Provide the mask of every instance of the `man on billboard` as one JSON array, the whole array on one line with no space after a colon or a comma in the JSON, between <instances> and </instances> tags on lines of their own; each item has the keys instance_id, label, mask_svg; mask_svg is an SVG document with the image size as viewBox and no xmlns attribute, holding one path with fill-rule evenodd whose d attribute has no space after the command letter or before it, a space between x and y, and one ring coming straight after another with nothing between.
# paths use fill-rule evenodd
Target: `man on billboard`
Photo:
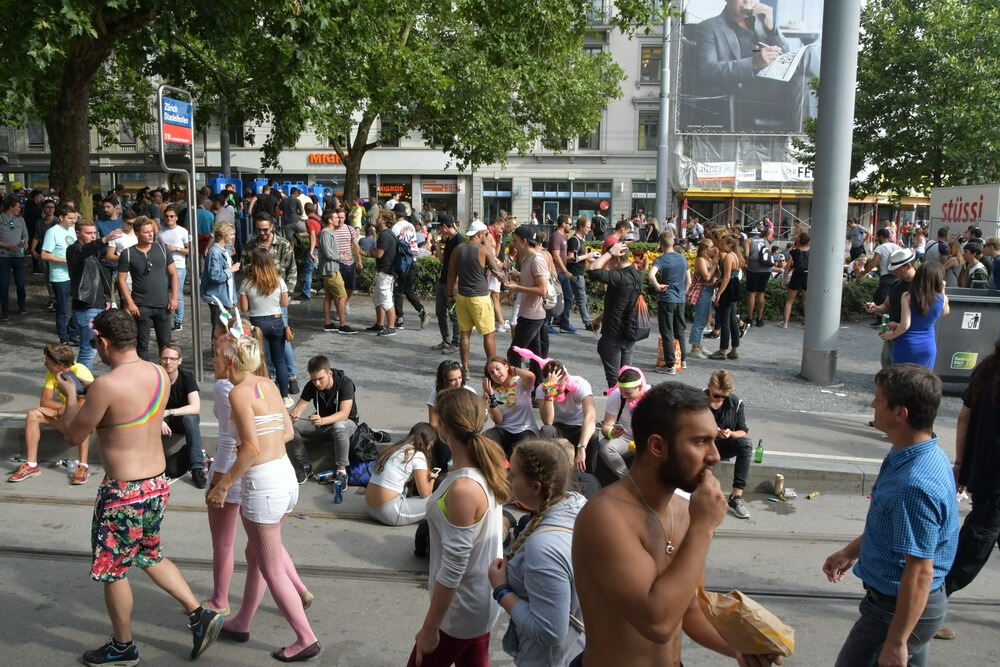
<instances>
[{"instance_id":1,"label":"man on billboard","mask_svg":"<svg viewBox=\"0 0 1000 667\"><path fill-rule=\"evenodd\" d=\"M776 24L773 7L757 0L726 0L722 13L698 24L694 32L694 62L685 85L687 96L696 100L703 98L729 99L729 104L722 106L714 123L723 131L774 133L801 133L805 117L809 116L809 78L818 75L818 50L814 47L803 47L797 51L790 50L790 44ZM703 114L693 114L685 123L690 128L692 124L705 122Z\"/></svg>"}]
</instances>

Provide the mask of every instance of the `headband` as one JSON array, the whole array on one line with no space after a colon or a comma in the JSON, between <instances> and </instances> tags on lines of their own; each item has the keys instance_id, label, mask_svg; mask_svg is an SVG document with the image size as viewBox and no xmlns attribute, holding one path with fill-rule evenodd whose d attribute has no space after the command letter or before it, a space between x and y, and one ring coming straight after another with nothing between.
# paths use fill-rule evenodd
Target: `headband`
<instances>
[{"instance_id":1,"label":"headband","mask_svg":"<svg viewBox=\"0 0 1000 667\"><path fill-rule=\"evenodd\" d=\"M634 410L640 400L651 387L647 382L644 374L642 370L636 367L628 365L623 365L618 372L619 377L624 371L629 370L636 371L639 375L639 379L635 381L623 383L619 381L617 384L609 388L605 393L606 396L616 389L620 390L623 388L629 388L642 387L638 396L628 402L628 406L630 410Z\"/></svg>"}]
</instances>

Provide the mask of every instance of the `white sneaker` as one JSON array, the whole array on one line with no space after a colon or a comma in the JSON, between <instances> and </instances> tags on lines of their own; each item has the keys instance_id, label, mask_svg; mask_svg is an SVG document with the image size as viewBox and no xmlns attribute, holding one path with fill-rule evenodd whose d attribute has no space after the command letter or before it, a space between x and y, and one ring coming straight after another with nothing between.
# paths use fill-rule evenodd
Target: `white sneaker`
<instances>
[{"instance_id":1,"label":"white sneaker","mask_svg":"<svg viewBox=\"0 0 1000 667\"><path fill-rule=\"evenodd\" d=\"M510 325L509 321L505 321L504 323L497 326L496 331L502 333L508 333L510 330Z\"/></svg>"},{"instance_id":2,"label":"white sneaker","mask_svg":"<svg viewBox=\"0 0 1000 667\"><path fill-rule=\"evenodd\" d=\"M345 314L350 314L351 312L351 308L349 303L348 303L346 304L345 305Z\"/></svg>"},{"instance_id":3,"label":"white sneaker","mask_svg":"<svg viewBox=\"0 0 1000 667\"><path fill-rule=\"evenodd\" d=\"M284 400L284 405L286 409L290 409L294 406L295 402L294 398L290 396L286 396Z\"/></svg>"}]
</instances>

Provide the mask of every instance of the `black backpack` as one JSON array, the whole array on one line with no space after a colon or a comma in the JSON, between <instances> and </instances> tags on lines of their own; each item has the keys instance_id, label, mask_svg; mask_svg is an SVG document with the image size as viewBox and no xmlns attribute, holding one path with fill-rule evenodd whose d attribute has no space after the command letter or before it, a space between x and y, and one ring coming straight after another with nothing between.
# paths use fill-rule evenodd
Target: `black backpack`
<instances>
[{"instance_id":1,"label":"black backpack","mask_svg":"<svg viewBox=\"0 0 1000 667\"><path fill-rule=\"evenodd\" d=\"M376 443L380 441L380 436L365 423L361 422L350 439L349 454L349 460L351 464L362 462L372 461L376 459L378 455Z\"/></svg>"},{"instance_id":2,"label":"black backpack","mask_svg":"<svg viewBox=\"0 0 1000 667\"><path fill-rule=\"evenodd\" d=\"M765 267L770 268L774 266L775 262L770 250L769 245L766 240L761 240L756 243L756 258L759 264Z\"/></svg>"}]
</instances>

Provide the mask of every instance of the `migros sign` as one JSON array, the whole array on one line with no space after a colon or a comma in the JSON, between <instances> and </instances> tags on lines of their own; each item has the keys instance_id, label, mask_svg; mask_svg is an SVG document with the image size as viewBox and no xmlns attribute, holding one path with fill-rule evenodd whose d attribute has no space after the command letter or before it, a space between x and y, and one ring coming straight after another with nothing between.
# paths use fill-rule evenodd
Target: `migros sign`
<instances>
[{"instance_id":1,"label":"migros sign","mask_svg":"<svg viewBox=\"0 0 1000 667\"><path fill-rule=\"evenodd\" d=\"M341 164L342 161L339 155L335 152L318 152L308 154L308 164Z\"/></svg>"}]
</instances>

